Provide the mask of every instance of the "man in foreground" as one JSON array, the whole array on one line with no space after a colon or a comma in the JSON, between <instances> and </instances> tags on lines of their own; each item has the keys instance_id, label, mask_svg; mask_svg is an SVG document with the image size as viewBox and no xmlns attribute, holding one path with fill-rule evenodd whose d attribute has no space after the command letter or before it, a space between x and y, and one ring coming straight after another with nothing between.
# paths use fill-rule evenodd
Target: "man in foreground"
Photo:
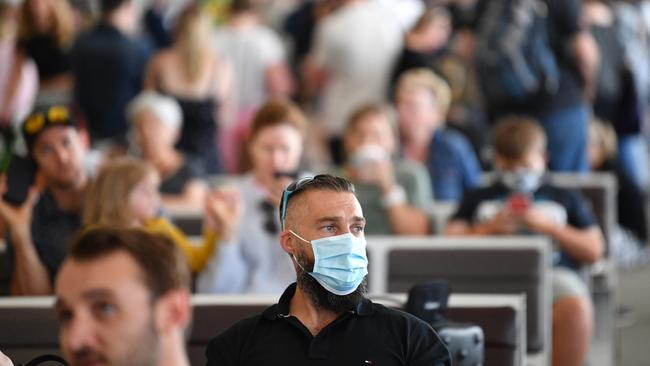
<instances>
[{"instance_id":1,"label":"man in foreground","mask_svg":"<svg viewBox=\"0 0 650 366\"><path fill-rule=\"evenodd\" d=\"M318 175L293 182L283 193L280 208L281 233L280 242L282 249L292 257L298 280L287 288L277 304L270 307L260 315L241 321L211 341L206 351L207 365L314 365L318 364L339 365L450 365L449 353L432 328L410 315L375 304L365 298L367 269L366 244L364 234L365 219L351 183L345 179L327 175Z\"/></svg>"}]
</instances>

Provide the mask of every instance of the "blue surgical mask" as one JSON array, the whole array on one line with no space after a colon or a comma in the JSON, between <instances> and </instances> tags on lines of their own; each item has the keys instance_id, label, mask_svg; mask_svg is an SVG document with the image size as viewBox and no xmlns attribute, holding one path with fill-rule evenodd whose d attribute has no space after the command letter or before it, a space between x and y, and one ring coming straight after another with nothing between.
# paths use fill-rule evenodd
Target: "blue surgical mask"
<instances>
[{"instance_id":1,"label":"blue surgical mask","mask_svg":"<svg viewBox=\"0 0 650 366\"><path fill-rule=\"evenodd\" d=\"M365 238L355 236L350 233L314 240L310 242L304 239L291 230L288 231L299 239L312 245L314 257L314 267L312 272L306 271L304 267L294 258L298 266L314 278L327 290L332 293L338 295L347 295L355 291L368 273L367 269L368 261L366 254L366 243Z\"/></svg>"},{"instance_id":2,"label":"blue surgical mask","mask_svg":"<svg viewBox=\"0 0 650 366\"><path fill-rule=\"evenodd\" d=\"M541 186L544 174L543 170L540 171L531 169L521 169L514 171L504 171L500 173L501 181L509 190L520 193L530 194L537 190Z\"/></svg>"}]
</instances>

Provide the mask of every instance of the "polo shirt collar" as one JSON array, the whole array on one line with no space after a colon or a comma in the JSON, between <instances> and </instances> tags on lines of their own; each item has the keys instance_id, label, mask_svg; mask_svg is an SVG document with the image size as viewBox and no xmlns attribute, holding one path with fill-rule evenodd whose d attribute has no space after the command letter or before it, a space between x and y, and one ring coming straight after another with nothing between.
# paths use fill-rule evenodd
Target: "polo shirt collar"
<instances>
[{"instance_id":1,"label":"polo shirt collar","mask_svg":"<svg viewBox=\"0 0 650 366\"><path fill-rule=\"evenodd\" d=\"M294 295L298 284L294 283L290 284L281 296L278 303L266 309L263 313L263 317L269 320L274 320L283 317L288 317L289 315L290 302ZM364 297L357 305L355 311L352 313L360 317L366 317L373 314L374 310L372 301Z\"/></svg>"}]
</instances>

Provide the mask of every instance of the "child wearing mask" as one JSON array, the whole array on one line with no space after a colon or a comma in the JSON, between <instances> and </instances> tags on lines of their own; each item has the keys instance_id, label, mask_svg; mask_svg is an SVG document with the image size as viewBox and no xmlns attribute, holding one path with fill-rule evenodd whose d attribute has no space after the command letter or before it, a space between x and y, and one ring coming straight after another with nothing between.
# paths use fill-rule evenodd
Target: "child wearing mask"
<instances>
[{"instance_id":1,"label":"child wearing mask","mask_svg":"<svg viewBox=\"0 0 650 366\"><path fill-rule=\"evenodd\" d=\"M587 353L593 328L593 311L588 288L577 272L581 265L596 262L601 258L604 248L603 237L589 206L578 192L562 189L549 184L544 180L547 161L546 152L546 135L536 121L522 117L509 117L498 124L495 131L495 154L494 165L497 170L498 180L490 186L473 190L467 193L447 228L447 235L517 235L536 234L549 236L555 243L554 268L552 276L553 298L553 364L562 361L566 364L582 364Z\"/></svg>"}]
</instances>

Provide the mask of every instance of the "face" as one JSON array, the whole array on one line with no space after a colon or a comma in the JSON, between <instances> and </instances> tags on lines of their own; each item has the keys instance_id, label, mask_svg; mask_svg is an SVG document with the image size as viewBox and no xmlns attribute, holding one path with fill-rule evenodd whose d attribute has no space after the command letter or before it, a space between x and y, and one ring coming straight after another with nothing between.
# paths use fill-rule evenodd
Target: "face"
<instances>
[{"instance_id":1,"label":"face","mask_svg":"<svg viewBox=\"0 0 650 366\"><path fill-rule=\"evenodd\" d=\"M397 96L397 108L399 119L399 126L402 136L408 139L421 139L424 137L430 137L441 119L441 113L431 92L424 88L415 87L401 91Z\"/></svg>"},{"instance_id":2,"label":"face","mask_svg":"<svg viewBox=\"0 0 650 366\"><path fill-rule=\"evenodd\" d=\"M115 366L138 365L155 365L159 351L159 336L156 323L160 321L158 313L160 304L152 304L149 292L142 281L142 275L134 259L124 252L116 252L97 259L86 261L66 260L56 280L56 310L60 325L59 341L65 358L71 366L84 365L108 365Z\"/></svg>"},{"instance_id":3,"label":"face","mask_svg":"<svg viewBox=\"0 0 650 366\"><path fill-rule=\"evenodd\" d=\"M282 124L265 128L259 131L251 142L250 149L250 153L254 170L257 176L267 179L273 178L275 172L291 172L297 170L299 165L302 153L302 137L299 131L290 125L286 124Z\"/></svg>"},{"instance_id":4,"label":"face","mask_svg":"<svg viewBox=\"0 0 650 366\"><path fill-rule=\"evenodd\" d=\"M451 29L451 25L448 19L444 17L437 17L422 30L423 35L426 37L428 47L432 50L436 50L439 49L447 44L450 35Z\"/></svg>"},{"instance_id":5,"label":"face","mask_svg":"<svg viewBox=\"0 0 650 366\"><path fill-rule=\"evenodd\" d=\"M369 145L376 145L381 147L391 154L393 154L396 148L395 137L390 122L386 116L377 114L372 114L364 117L359 121L354 128L346 133L344 137L345 150L348 154L352 154L362 147Z\"/></svg>"},{"instance_id":6,"label":"face","mask_svg":"<svg viewBox=\"0 0 650 366\"><path fill-rule=\"evenodd\" d=\"M129 195L128 202L130 211L133 218L136 222L140 224L155 217L158 211L160 205L159 180L158 175L152 173L147 176L138 184L132 190Z\"/></svg>"},{"instance_id":7,"label":"face","mask_svg":"<svg viewBox=\"0 0 650 366\"><path fill-rule=\"evenodd\" d=\"M311 241L317 239L341 235L350 233L357 237L363 237L365 224L360 204L352 193L342 193L326 190L307 191L296 203L298 207L292 206L293 212L287 220L287 228L282 235L281 240L284 250L293 255L296 265L298 287L310 298L314 306L332 311L336 313L341 313L349 310L356 306L366 293L366 283L365 278L354 291L346 295L337 295L324 288L308 271L313 271L315 262L313 246L292 234L287 230L292 230L306 240ZM299 221L293 218L300 217Z\"/></svg>"},{"instance_id":8,"label":"face","mask_svg":"<svg viewBox=\"0 0 650 366\"><path fill-rule=\"evenodd\" d=\"M40 133L32 148L32 154L38 165L39 169L43 175L48 185L64 189L77 188L86 183L86 174L84 168L84 156L86 148L78 131L71 127L49 127Z\"/></svg>"},{"instance_id":9,"label":"face","mask_svg":"<svg viewBox=\"0 0 650 366\"><path fill-rule=\"evenodd\" d=\"M288 219L286 228L292 230L306 240L310 241L322 238L350 233L358 237L364 237L365 221L360 203L352 193L327 190L314 190L304 193L299 199L298 205L291 207L294 211L293 217L299 217L299 220ZM313 251L310 245L292 235L288 234L292 244L288 250L291 254L303 256L313 265L314 259Z\"/></svg>"},{"instance_id":10,"label":"face","mask_svg":"<svg viewBox=\"0 0 650 366\"><path fill-rule=\"evenodd\" d=\"M136 142L144 157L150 159L155 159L159 157L166 151L173 148L178 138L178 131L168 127L157 119L155 115L147 110L144 110L137 114L135 122Z\"/></svg>"}]
</instances>

